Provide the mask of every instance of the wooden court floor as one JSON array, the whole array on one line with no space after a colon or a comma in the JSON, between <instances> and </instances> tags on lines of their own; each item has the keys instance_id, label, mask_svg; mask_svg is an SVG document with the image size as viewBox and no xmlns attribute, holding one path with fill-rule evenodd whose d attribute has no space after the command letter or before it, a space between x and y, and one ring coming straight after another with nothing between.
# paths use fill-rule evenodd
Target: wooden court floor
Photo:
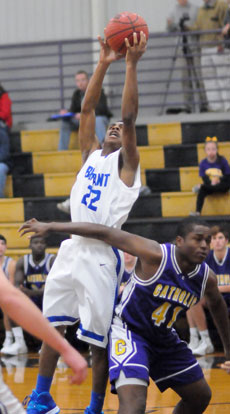
<instances>
[{"instance_id":1,"label":"wooden court floor","mask_svg":"<svg viewBox=\"0 0 230 414\"><path fill-rule=\"evenodd\" d=\"M71 372L60 359L56 371L51 391L53 397L60 408L62 414L80 414L84 412L84 408L88 405L90 397L91 387L91 370L90 366L87 381L81 386L73 386L68 384L68 378ZM26 395L30 394L36 383L36 377L38 370L38 354L28 354L15 357L1 357L1 364L3 368L3 374L5 381L20 401L22 401ZM224 359L223 354L219 353L210 356L197 358L202 367L206 378L212 390L212 399L210 405L205 412L208 414L230 414L230 376L221 370L218 366ZM171 414L178 400L177 395L171 390L166 391L165 393L161 394L153 383L151 383L148 392L148 396L146 413ZM110 394L110 387L108 386L104 407L105 414L116 414L118 405L117 396Z\"/></svg>"}]
</instances>

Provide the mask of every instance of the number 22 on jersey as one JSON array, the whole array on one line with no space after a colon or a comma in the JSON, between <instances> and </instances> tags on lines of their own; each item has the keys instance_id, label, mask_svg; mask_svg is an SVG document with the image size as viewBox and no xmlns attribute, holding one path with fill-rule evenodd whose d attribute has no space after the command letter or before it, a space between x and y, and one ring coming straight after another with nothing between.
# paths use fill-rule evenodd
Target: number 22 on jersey
<instances>
[{"instance_id":1,"label":"number 22 on jersey","mask_svg":"<svg viewBox=\"0 0 230 414\"><path fill-rule=\"evenodd\" d=\"M102 191L93 189L92 185L89 185L88 188L89 191L82 197L81 203L88 207L90 210L97 211L98 205L97 207L97 203L100 199L101 195L101 192Z\"/></svg>"}]
</instances>

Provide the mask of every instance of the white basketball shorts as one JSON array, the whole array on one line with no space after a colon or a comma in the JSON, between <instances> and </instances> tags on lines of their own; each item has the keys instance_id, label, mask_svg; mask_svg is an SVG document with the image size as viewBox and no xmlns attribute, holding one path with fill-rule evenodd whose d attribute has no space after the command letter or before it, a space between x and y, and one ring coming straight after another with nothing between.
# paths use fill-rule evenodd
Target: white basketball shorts
<instances>
[{"instance_id":1,"label":"white basketball shorts","mask_svg":"<svg viewBox=\"0 0 230 414\"><path fill-rule=\"evenodd\" d=\"M124 269L123 258L123 254L102 242L89 239L80 238L80 241L69 239L64 241L61 245L56 259L47 278L44 294L43 309L44 314L54 326L74 324L80 318L80 326L78 330L78 338L87 342L105 348L108 341L108 333L110 328L120 280Z\"/></svg>"}]
</instances>

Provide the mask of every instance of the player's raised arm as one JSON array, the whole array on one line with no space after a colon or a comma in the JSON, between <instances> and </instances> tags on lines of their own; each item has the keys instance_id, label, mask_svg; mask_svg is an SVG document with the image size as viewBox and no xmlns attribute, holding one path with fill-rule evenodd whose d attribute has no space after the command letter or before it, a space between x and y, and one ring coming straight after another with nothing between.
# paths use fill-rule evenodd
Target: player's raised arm
<instances>
[{"instance_id":1,"label":"player's raised arm","mask_svg":"<svg viewBox=\"0 0 230 414\"><path fill-rule=\"evenodd\" d=\"M137 64L140 58L146 50L146 35L141 31L139 43L135 32L133 35L133 46L131 46L127 38L125 41L127 49L126 56L126 71L125 80L122 97L122 119L123 123L122 142L123 170L130 171L136 171L139 161L139 154L136 145L136 140L135 123L138 112L138 94L137 71ZM126 177L121 176L124 182L126 182ZM127 182L127 185L132 185L132 183Z\"/></svg>"},{"instance_id":2,"label":"player's raised arm","mask_svg":"<svg viewBox=\"0 0 230 414\"><path fill-rule=\"evenodd\" d=\"M159 245L156 241L151 240L117 229L112 228L98 224L86 223L62 222L54 222L46 223L40 222L35 219L31 219L23 224L18 231L23 235L30 233L35 233L38 235L43 236L51 232L63 232L96 239L101 240L112 246L136 256L141 260L151 262L151 266L156 262L157 267L161 259L161 249ZM151 276L153 271L151 267Z\"/></svg>"},{"instance_id":3,"label":"player's raised arm","mask_svg":"<svg viewBox=\"0 0 230 414\"><path fill-rule=\"evenodd\" d=\"M21 292L12 285L7 279L3 273L2 269L0 269L0 306L7 314L11 318L29 332L44 341L62 355L66 363L73 369L74 373L71 382L79 384L86 378L87 370L87 364L83 357L73 348L68 343L49 323L43 316L39 309Z\"/></svg>"},{"instance_id":4,"label":"player's raised arm","mask_svg":"<svg viewBox=\"0 0 230 414\"><path fill-rule=\"evenodd\" d=\"M99 35L98 39L100 44L100 55L98 63L96 68L88 84L82 104L81 109L80 123L79 134L80 145L82 153L83 162L85 162L90 153L99 147L99 143L97 138L95 134L95 110L100 98L104 77L109 66L113 61L114 61L121 57L109 47L106 42L103 41Z\"/></svg>"}]
</instances>

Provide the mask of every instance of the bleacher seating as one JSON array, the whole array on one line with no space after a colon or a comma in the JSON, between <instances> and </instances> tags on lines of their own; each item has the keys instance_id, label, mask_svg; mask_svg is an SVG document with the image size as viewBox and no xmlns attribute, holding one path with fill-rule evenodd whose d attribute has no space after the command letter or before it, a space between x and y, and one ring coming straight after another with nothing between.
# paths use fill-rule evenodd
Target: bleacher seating
<instances>
[{"instance_id":1,"label":"bleacher seating","mask_svg":"<svg viewBox=\"0 0 230 414\"><path fill-rule=\"evenodd\" d=\"M149 195L140 197L136 202L124 227L127 230L162 242L174 239L176 226L180 218L188 215L195 207L196 195L192 193L192 187L200 181L198 174L198 163L204 156L204 138L208 135L212 136L216 135L220 141L219 150L230 162L229 121L209 121L207 122L177 122L142 125L137 125L137 135L141 161L142 183L148 185L153 193ZM50 221L67 221L69 217L57 209L56 204L65 199L69 194L77 173L81 166L81 156L76 133L71 136L70 149L66 151L58 152L58 130L41 130L37 131L23 131L19 134L13 134L11 138L11 149L14 165L12 175L8 176L7 185L7 198L0 200L1 217L0 222L0 233L4 234L8 241L8 253L18 257L28 246L28 238L19 238L18 227L23 221L35 217L39 220ZM210 223L225 221L230 225L230 193L224 195L215 195L207 197L203 210L203 214ZM61 241L69 235L49 235L48 244L52 251L56 251Z\"/></svg>"}]
</instances>

